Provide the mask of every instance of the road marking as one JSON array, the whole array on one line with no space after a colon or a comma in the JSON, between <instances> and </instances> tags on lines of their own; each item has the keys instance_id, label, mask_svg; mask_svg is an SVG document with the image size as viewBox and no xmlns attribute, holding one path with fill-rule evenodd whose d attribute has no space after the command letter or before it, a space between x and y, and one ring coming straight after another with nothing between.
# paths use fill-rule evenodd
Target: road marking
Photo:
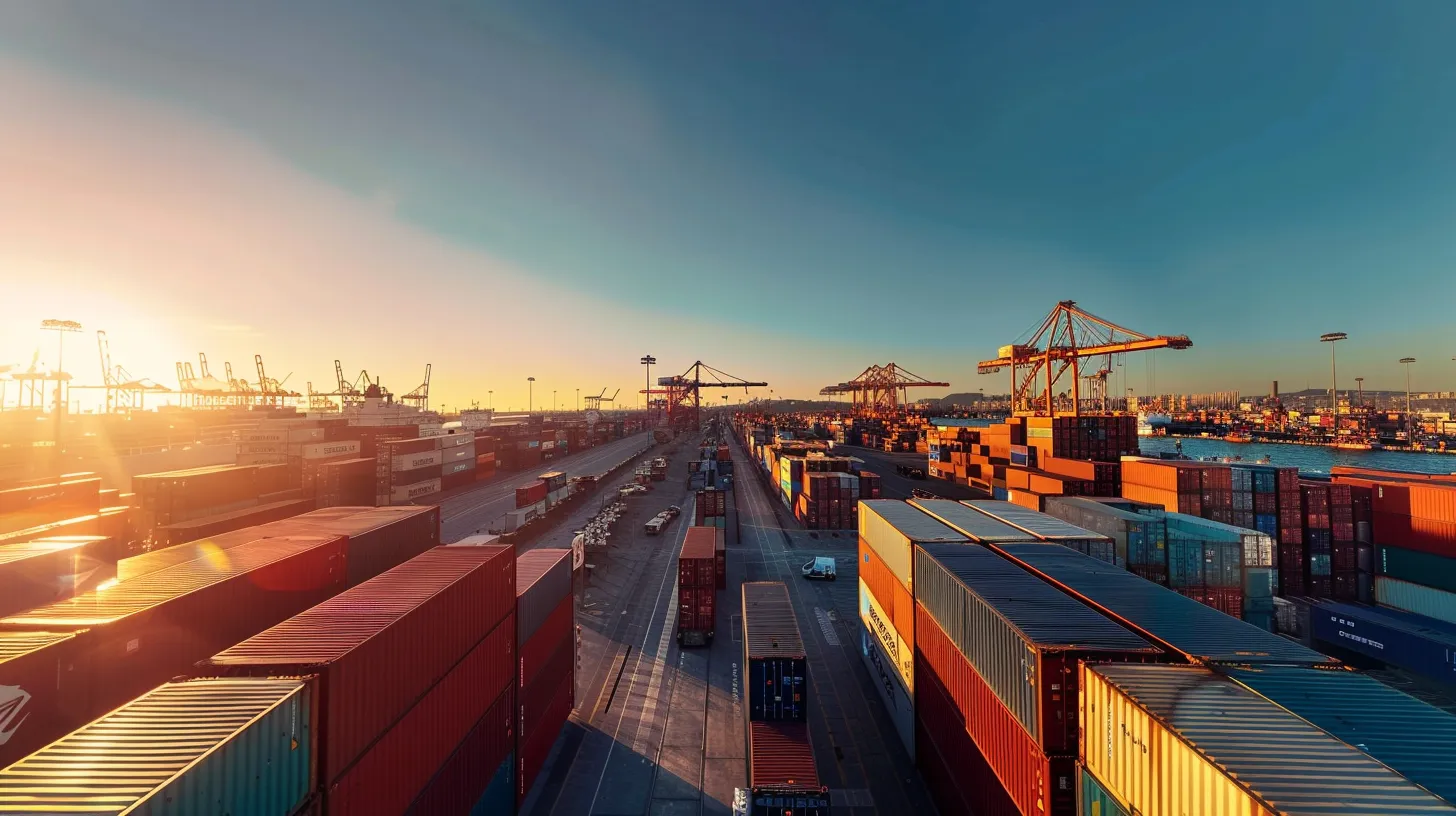
<instances>
[{"instance_id":1,"label":"road marking","mask_svg":"<svg viewBox=\"0 0 1456 816\"><path fill-rule=\"evenodd\" d=\"M647 739L650 728L655 724L658 705L658 696L667 667L666 657L673 632L672 619L678 610L678 587L674 584L669 603L664 615L662 627L657 646L658 650L652 659L650 676L633 750L642 756L650 758L651 746Z\"/></svg>"},{"instance_id":2,"label":"road marking","mask_svg":"<svg viewBox=\"0 0 1456 816\"><path fill-rule=\"evenodd\" d=\"M837 647L842 645L833 627L833 623L823 608L815 607L815 613L820 627L826 641L831 645Z\"/></svg>"}]
</instances>

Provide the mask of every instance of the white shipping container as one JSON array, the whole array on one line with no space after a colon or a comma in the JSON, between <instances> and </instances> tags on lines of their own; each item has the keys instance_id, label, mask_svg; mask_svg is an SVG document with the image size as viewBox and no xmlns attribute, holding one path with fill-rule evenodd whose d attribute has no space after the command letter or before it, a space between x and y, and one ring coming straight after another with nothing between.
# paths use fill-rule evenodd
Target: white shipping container
<instances>
[{"instance_id":1,"label":"white shipping container","mask_svg":"<svg viewBox=\"0 0 1456 816\"><path fill-rule=\"evenodd\" d=\"M469 460L447 464L442 467L442 475L447 476L466 471L473 470L476 464L473 458Z\"/></svg>"},{"instance_id":2,"label":"white shipping container","mask_svg":"<svg viewBox=\"0 0 1456 816\"><path fill-rule=\"evenodd\" d=\"M237 454L274 455L287 455L291 452L288 445L280 443L275 444L271 443L244 442L237 445Z\"/></svg>"},{"instance_id":3,"label":"white shipping container","mask_svg":"<svg viewBox=\"0 0 1456 816\"><path fill-rule=\"evenodd\" d=\"M464 446L458 446L442 449L443 462L447 464L464 460L469 459L473 460L475 456L475 449L473 444L468 444Z\"/></svg>"},{"instance_id":4,"label":"white shipping container","mask_svg":"<svg viewBox=\"0 0 1456 816\"><path fill-rule=\"evenodd\" d=\"M392 456L391 471L398 472L441 464L443 460L443 453L437 450L413 454L403 454Z\"/></svg>"},{"instance_id":5,"label":"white shipping container","mask_svg":"<svg viewBox=\"0 0 1456 816\"><path fill-rule=\"evenodd\" d=\"M395 502L404 502L441 492L441 480L436 478L409 485L395 487L390 496L391 500Z\"/></svg>"},{"instance_id":6,"label":"white shipping container","mask_svg":"<svg viewBox=\"0 0 1456 816\"><path fill-rule=\"evenodd\" d=\"M546 500L548 507L553 506L563 501L569 496L570 487L564 487L549 493Z\"/></svg>"},{"instance_id":7,"label":"white shipping container","mask_svg":"<svg viewBox=\"0 0 1456 816\"><path fill-rule=\"evenodd\" d=\"M337 440L325 442L315 442L302 445L299 454L304 460L348 456L352 458L357 458L360 451L360 440Z\"/></svg>"},{"instance_id":8,"label":"white shipping container","mask_svg":"<svg viewBox=\"0 0 1456 816\"><path fill-rule=\"evenodd\" d=\"M287 464L289 456L281 454L245 454L239 453L234 464L241 465L254 465Z\"/></svg>"},{"instance_id":9,"label":"white shipping container","mask_svg":"<svg viewBox=\"0 0 1456 816\"><path fill-rule=\"evenodd\" d=\"M473 434L459 433L442 436L440 444L441 448L450 448L468 445L473 445L474 439Z\"/></svg>"}]
</instances>

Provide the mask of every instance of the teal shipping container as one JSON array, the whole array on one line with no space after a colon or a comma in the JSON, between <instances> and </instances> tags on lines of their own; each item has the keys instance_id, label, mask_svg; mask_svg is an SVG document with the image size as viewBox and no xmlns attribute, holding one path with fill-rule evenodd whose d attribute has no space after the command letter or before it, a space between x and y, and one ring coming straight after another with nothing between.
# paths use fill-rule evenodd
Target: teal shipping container
<instances>
[{"instance_id":1,"label":"teal shipping container","mask_svg":"<svg viewBox=\"0 0 1456 816\"><path fill-rule=\"evenodd\" d=\"M1456 624L1456 594L1442 590L1385 576L1376 576L1374 582L1375 601L1381 605Z\"/></svg>"},{"instance_id":2,"label":"teal shipping container","mask_svg":"<svg viewBox=\"0 0 1456 816\"><path fill-rule=\"evenodd\" d=\"M289 816L304 806L311 792L314 747L310 684L291 678L200 679L160 686L0 772L0 812L63 814L126 814L130 816L191 816L195 814L227 814L231 816Z\"/></svg>"},{"instance_id":3,"label":"teal shipping container","mask_svg":"<svg viewBox=\"0 0 1456 816\"><path fill-rule=\"evenodd\" d=\"M1079 780L1079 800L1078 812L1079 816L1131 816L1130 812L1122 806L1114 796L1083 766L1079 764L1077 769Z\"/></svg>"},{"instance_id":4,"label":"teal shipping container","mask_svg":"<svg viewBox=\"0 0 1456 816\"><path fill-rule=\"evenodd\" d=\"M1456 558L1449 558L1421 551L1404 549L1398 547L1382 546L1379 550L1378 574L1450 592L1456 592Z\"/></svg>"},{"instance_id":5,"label":"teal shipping container","mask_svg":"<svg viewBox=\"0 0 1456 816\"><path fill-rule=\"evenodd\" d=\"M1109 536L1115 542L1118 564L1159 583L1165 583L1168 560L1166 549L1166 531L1164 519L1144 515L1107 503L1080 497L1048 497L1046 501L1046 513L1078 526Z\"/></svg>"},{"instance_id":6,"label":"teal shipping container","mask_svg":"<svg viewBox=\"0 0 1456 816\"><path fill-rule=\"evenodd\" d=\"M516 806L515 763L515 753L511 752L493 774L485 792L471 809L470 816L496 816L513 812Z\"/></svg>"}]
</instances>

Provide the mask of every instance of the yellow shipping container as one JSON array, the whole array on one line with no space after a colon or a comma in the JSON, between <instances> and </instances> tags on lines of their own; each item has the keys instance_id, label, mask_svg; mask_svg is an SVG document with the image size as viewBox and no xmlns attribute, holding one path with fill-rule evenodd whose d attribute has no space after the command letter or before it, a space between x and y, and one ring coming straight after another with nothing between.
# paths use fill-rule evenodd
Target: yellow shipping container
<instances>
[{"instance_id":1,"label":"yellow shipping container","mask_svg":"<svg viewBox=\"0 0 1456 816\"><path fill-rule=\"evenodd\" d=\"M1338 740L1246 688L1201 667L1142 664L1081 665L1081 761L1127 809L1144 816L1310 816L1318 814L1456 814L1455 808L1357 749Z\"/></svg>"}]
</instances>

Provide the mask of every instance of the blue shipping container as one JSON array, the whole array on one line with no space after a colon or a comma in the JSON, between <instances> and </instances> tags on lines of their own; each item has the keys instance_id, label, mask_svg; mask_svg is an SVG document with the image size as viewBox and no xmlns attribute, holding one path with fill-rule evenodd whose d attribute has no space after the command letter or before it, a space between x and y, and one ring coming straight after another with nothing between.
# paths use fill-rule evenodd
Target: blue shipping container
<instances>
[{"instance_id":1,"label":"blue shipping container","mask_svg":"<svg viewBox=\"0 0 1456 816\"><path fill-rule=\"evenodd\" d=\"M1320 602L1310 612L1313 639L1446 683L1456 684L1456 631L1435 620L1394 610L1333 602Z\"/></svg>"},{"instance_id":2,"label":"blue shipping container","mask_svg":"<svg viewBox=\"0 0 1456 816\"><path fill-rule=\"evenodd\" d=\"M1254 516L1255 522L1255 529L1260 532L1275 538L1279 536L1278 516L1274 514L1257 514Z\"/></svg>"},{"instance_id":3,"label":"blue shipping container","mask_svg":"<svg viewBox=\"0 0 1456 816\"><path fill-rule=\"evenodd\" d=\"M298 679L237 678L199 680L162 685L0 772L0 809L8 810L6 803L25 803L24 813L82 812L77 798L89 799L85 812L96 812L95 805L102 802L109 812L151 816L166 814L229 814L247 816L294 813L309 797L314 749L311 725L311 686Z\"/></svg>"},{"instance_id":4,"label":"blue shipping container","mask_svg":"<svg viewBox=\"0 0 1456 816\"><path fill-rule=\"evenodd\" d=\"M493 774L486 790L480 799L471 809L470 816L491 816L514 812L516 804L514 771L515 767L515 756L513 752L508 754L504 762Z\"/></svg>"}]
</instances>

